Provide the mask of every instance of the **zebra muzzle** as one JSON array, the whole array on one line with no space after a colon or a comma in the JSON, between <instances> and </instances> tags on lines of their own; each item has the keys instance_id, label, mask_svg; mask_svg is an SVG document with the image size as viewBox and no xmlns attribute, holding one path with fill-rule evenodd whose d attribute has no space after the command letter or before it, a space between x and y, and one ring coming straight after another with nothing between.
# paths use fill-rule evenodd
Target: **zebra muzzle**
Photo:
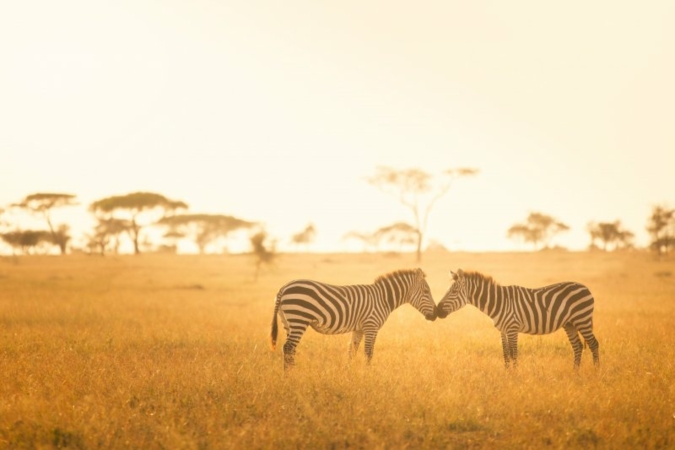
<instances>
[{"instance_id":1,"label":"zebra muzzle","mask_svg":"<svg viewBox=\"0 0 675 450\"><path fill-rule=\"evenodd\" d=\"M438 318L442 319L447 317L448 313L439 308L437 308L436 314Z\"/></svg>"}]
</instances>

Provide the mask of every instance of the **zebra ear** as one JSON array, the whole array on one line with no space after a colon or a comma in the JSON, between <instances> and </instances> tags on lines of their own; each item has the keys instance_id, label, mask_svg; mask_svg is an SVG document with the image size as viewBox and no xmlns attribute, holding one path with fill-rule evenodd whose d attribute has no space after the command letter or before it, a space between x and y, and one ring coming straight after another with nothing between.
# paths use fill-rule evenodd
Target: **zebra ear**
<instances>
[{"instance_id":1,"label":"zebra ear","mask_svg":"<svg viewBox=\"0 0 675 450\"><path fill-rule=\"evenodd\" d=\"M462 277L463 275L464 277L464 271L463 273L462 269L458 269L458 276Z\"/></svg>"},{"instance_id":2,"label":"zebra ear","mask_svg":"<svg viewBox=\"0 0 675 450\"><path fill-rule=\"evenodd\" d=\"M426 275L422 269L418 267L416 271L419 278L422 279L426 277Z\"/></svg>"},{"instance_id":3,"label":"zebra ear","mask_svg":"<svg viewBox=\"0 0 675 450\"><path fill-rule=\"evenodd\" d=\"M450 274L452 278L452 279L456 281L458 277L458 276L455 272L451 271L450 270Z\"/></svg>"}]
</instances>

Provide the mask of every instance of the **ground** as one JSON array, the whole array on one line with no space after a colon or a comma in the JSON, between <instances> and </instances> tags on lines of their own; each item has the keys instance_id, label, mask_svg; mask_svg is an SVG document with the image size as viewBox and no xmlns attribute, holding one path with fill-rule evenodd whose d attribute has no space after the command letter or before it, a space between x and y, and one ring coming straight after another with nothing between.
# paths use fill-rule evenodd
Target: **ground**
<instances>
[{"instance_id":1,"label":"ground","mask_svg":"<svg viewBox=\"0 0 675 450\"><path fill-rule=\"evenodd\" d=\"M0 447L17 448L485 448L663 448L675 446L675 270L675 260L657 260L646 252L604 253L545 252L512 254L428 253L418 266L413 255L333 254L284 255L254 281L254 260L246 255L37 256L0 259ZM589 350L584 351L580 371L574 371L572 350L563 331L544 336L521 336L518 370L505 370L499 335L488 318L470 305L442 320L429 322L409 305L394 312L379 334L371 366L367 366L362 351L351 363L346 356L350 335L324 336L310 329L299 344L295 369L284 374L281 350L285 337L282 327L276 353L268 348L275 293L285 283L296 278L311 278L337 284L368 283L385 272L422 266L437 302L450 284L449 270L477 270L492 276L500 283L534 287L568 279L586 284L596 297L595 332L600 344L601 367L594 368Z\"/></svg>"}]
</instances>

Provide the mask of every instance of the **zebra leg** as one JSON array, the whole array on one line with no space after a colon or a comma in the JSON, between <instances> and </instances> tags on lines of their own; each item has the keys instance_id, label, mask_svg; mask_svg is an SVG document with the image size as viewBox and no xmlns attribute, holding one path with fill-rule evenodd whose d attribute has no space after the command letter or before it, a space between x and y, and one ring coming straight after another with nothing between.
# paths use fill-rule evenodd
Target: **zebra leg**
<instances>
[{"instance_id":1,"label":"zebra leg","mask_svg":"<svg viewBox=\"0 0 675 450\"><path fill-rule=\"evenodd\" d=\"M513 362L513 367L516 368L517 364L518 348L517 350L518 342L518 331L509 331L507 335L508 339L509 349L511 358Z\"/></svg>"},{"instance_id":2,"label":"zebra leg","mask_svg":"<svg viewBox=\"0 0 675 450\"><path fill-rule=\"evenodd\" d=\"M501 335L501 339L503 351L503 355L505 364L505 367L508 368L511 357L511 353L509 347L508 337L507 337L506 333L502 332Z\"/></svg>"},{"instance_id":3,"label":"zebra leg","mask_svg":"<svg viewBox=\"0 0 675 450\"><path fill-rule=\"evenodd\" d=\"M593 360L595 365L599 365L599 344L592 331L592 322L588 327L580 328L580 332L591 351L593 356Z\"/></svg>"},{"instance_id":4,"label":"zebra leg","mask_svg":"<svg viewBox=\"0 0 675 450\"><path fill-rule=\"evenodd\" d=\"M570 323L564 324L564 329L567 335L573 349L574 353L574 363L575 369L579 369L583 347L576 327Z\"/></svg>"},{"instance_id":5,"label":"zebra leg","mask_svg":"<svg viewBox=\"0 0 675 450\"><path fill-rule=\"evenodd\" d=\"M373 331L364 331L365 337L365 352L368 364L370 362L373 356L374 346L377 335L377 330Z\"/></svg>"},{"instance_id":6,"label":"zebra leg","mask_svg":"<svg viewBox=\"0 0 675 450\"><path fill-rule=\"evenodd\" d=\"M364 333L361 331L354 331L352 334L352 338L350 342L349 353L349 358L352 359L355 355L358 350L361 341Z\"/></svg>"},{"instance_id":7,"label":"zebra leg","mask_svg":"<svg viewBox=\"0 0 675 450\"><path fill-rule=\"evenodd\" d=\"M295 362L294 358L295 354L295 350L298 343L287 340L283 346L284 360L284 370L287 370L294 366Z\"/></svg>"},{"instance_id":8,"label":"zebra leg","mask_svg":"<svg viewBox=\"0 0 675 450\"><path fill-rule=\"evenodd\" d=\"M294 366L295 362L295 354L296 348L301 338L308 327L308 323L293 323L290 327L290 332L283 347L284 357L284 369L287 370Z\"/></svg>"}]
</instances>

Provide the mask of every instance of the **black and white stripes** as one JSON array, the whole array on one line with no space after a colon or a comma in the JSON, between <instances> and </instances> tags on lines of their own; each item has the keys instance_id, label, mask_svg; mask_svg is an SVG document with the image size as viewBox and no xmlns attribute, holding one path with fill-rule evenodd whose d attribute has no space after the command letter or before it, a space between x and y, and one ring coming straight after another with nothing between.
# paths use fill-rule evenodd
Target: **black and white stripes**
<instances>
[{"instance_id":1,"label":"black and white stripes","mask_svg":"<svg viewBox=\"0 0 675 450\"><path fill-rule=\"evenodd\" d=\"M405 303L409 303L422 313L428 320L435 320L437 311L422 269L396 271L380 277L373 284L337 286L310 280L298 280L290 282L281 288L277 295L271 329L271 346L275 349L278 330L276 315L280 315L287 334L287 339L283 347L285 369L294 364L295 350L301 338L309 326L324 334L339 334L353 332L349 353L351 357L357 350L362 339L365 338L365 352L369 362L372 357L375 340L378 332L392 311Z\"/></svg>"},{"instance_id":2,"label":"black and white stripes","mask_svg":"<svg viewBox=\"0 0 675 450\"><path fill-rule=\"evenodd\" d=\"M501 286L491 278L476 272L464 272L460 269L457 274L452 273L454 282L438 305L438 317L443 318L468 303L472 304L492 318L495 326L501 333L505 364L508 366L510 361L517 364L517 347L518 333L524 333L538 335L551 333L561 328L565 330L573 348L575 368L579 366L583 347L579 336L579 332L592 351L595 364L599 363L598 342L593 333L593 322L594 298L586 286L573 282L564 282L533 289L517 286Z\"/></svg>"}]
</instances>

